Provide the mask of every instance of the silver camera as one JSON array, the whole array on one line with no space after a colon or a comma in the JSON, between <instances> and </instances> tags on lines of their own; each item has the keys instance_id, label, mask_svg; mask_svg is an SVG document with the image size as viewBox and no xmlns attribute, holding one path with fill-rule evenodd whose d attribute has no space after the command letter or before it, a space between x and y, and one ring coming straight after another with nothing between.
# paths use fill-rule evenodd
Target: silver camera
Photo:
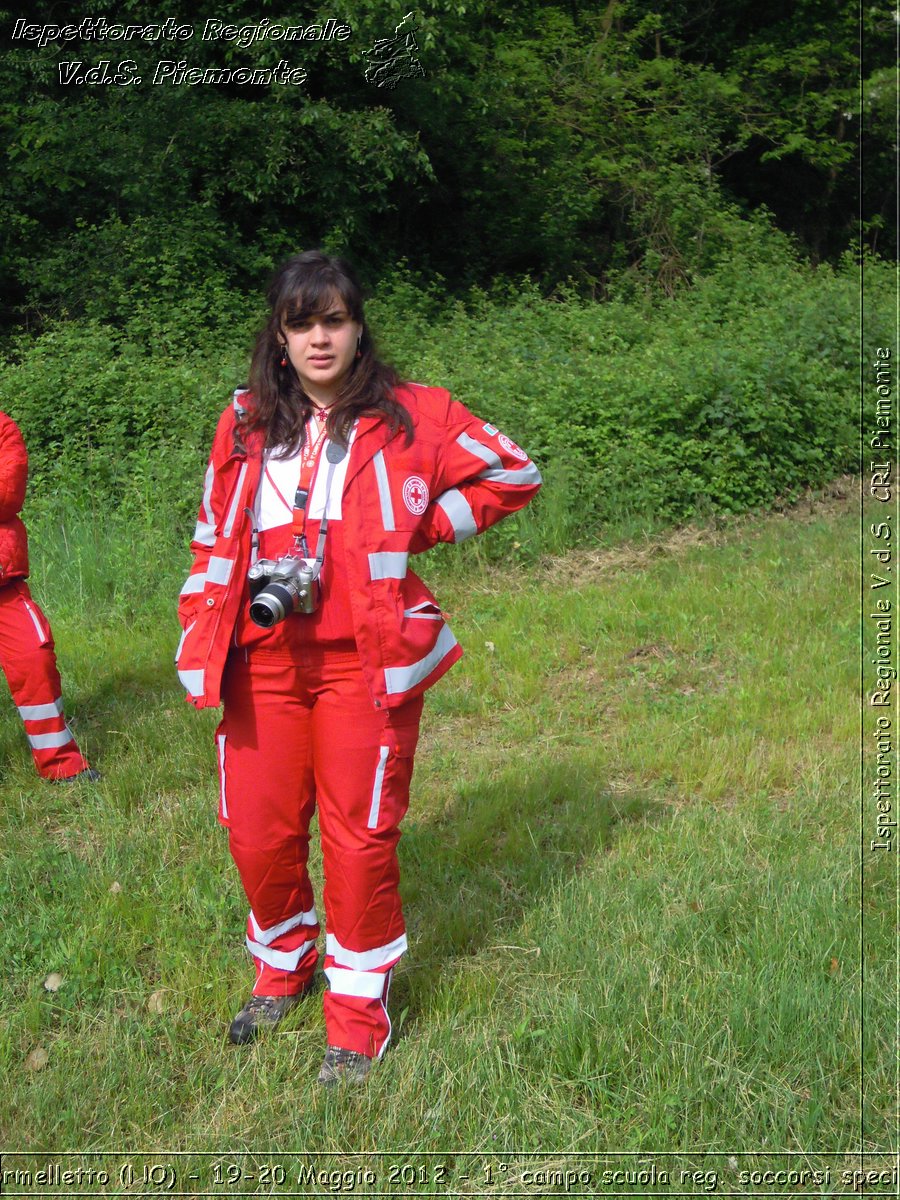
<instances>
[{"instance_id":1,"label":"silver camera","mask_svg":"<svg viewBox=\"0 0 900 1200\"><path fill-rule=\"evenodd\" d=\"M251 600L249 612L253 622L263 628L270 628L294 612L313 613L317 609L319 598L319 575L321 564L315 559L286 554L278 560L260 559L248 571Z\"/></svg>"}]
</instances>

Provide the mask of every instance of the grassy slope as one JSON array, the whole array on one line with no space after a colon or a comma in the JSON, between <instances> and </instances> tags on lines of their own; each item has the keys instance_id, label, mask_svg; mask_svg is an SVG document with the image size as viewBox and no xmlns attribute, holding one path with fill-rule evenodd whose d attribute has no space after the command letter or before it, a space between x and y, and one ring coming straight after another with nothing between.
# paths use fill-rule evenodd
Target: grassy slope
<instances>
[{"instance_id":1,"label":"grassy slope","mask_svg":"<svg viewBox=\"0 0 900 1200\"><path fill-rule=\"evenodd\" d=\"M468 657L431 695L401 856L412 948L394 984L395 1048L363 1094L326 1096L312 1083L324 1036L316 1001L283 1033L248 1051L224 1046L222 1032L250 977L240 939L245 907L216 822L211 713L197 714L182 702L170 667L174 626L161 598L178 585L167 565L143 602L141 587L115 588L125 561L146 580L148 550L110 540L86 555L84 535L70 535L69 567L54 549L34 569L52 617L79 735L105 771L98 789L51 789L34 780L11 709L0 726L4 994L0 1015L0 1146L76 1148L437 1149L853 1148L859 1135L859 897L857 833L855 518L849 502L595 555L579 553L532 571L438 570L439 593ZM888 1148L892 1088L887 994L891 984L887 865L869 864L866 1127L872 1148ZM23 1060L38 1045L50 1051L46 1069L30 1073ZM65 976L56 995L41 988L49 970ZM148 1011L148 998L161 991L163 1013Z\"/></svg>"}]
</instances>

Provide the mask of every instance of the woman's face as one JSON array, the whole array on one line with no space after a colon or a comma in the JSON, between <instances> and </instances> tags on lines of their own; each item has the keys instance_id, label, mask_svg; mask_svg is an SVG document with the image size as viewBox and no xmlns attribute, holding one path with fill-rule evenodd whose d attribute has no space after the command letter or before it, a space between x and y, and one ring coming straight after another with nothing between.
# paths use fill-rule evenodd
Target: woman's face
<instances>
[{"instance_id":1,"label":"woman's face","mask_svg":"<svg viewBox=\"0 0 900 1200\"><path fill-rule=\"evenodd\" d=\"M333 401L354 360L362 327L352 319L343 301L336 294L324 310L282 327L281 340L308 396L317 404L326 405Z\"/></svg>"}]
</instances>

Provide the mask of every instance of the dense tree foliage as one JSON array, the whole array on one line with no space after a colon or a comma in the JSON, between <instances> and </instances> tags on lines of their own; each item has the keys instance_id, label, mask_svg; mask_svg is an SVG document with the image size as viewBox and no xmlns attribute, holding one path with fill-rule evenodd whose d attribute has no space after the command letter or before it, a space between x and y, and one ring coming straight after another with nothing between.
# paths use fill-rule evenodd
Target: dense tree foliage
<instances>
[{"instance_id":1,"label":"dense tree foliage","mask_svg":"<svg viewBox=\"0 0 900 1200\"><path fill-rule=\"evenodd\" d=\"M276 258L314 242L351 254L375 280L402 258L454 288L525 273L551 285L570 276L602 295L612 280L634 271L671 291L734 250L750 212L764 206L814 260L833 257L856 240L887 254L894 249L887 211L893 178L894 16L888 5L867 6L858 14L841 0L700 0L610 0L598 6L530 0L421 0L404 60L416 67L389 88L366 76L377 39L390 38L408 9L382 0L348 0L341 8L297 11L259 0L250 14L237 0L198 5L172 1L164 16L194 31L190 38L102 39L79 27L79 37L13 36L0 56L0 115L6 148L5 185L0 201L6 325L79 315L118 322L159 296L203 298L256 285ZM27 20L40 27L103 17L110 23L145 24L164 20L140 0L86 1L77 8L36 0ZM153 83L163 59L193 70L302 68L303 83L178 82L174 71ZM345 39L287 41L251 34L267 24L322 26L330 18L350 27ZM77 61L83 71L104 61L132 82L75 83ZM251 29L248 35L202 37L207 19ZM856 200L859 152L865 165L861 212ZM1 15L12 34L18 13Z\"/></svg>"}]
</instances>

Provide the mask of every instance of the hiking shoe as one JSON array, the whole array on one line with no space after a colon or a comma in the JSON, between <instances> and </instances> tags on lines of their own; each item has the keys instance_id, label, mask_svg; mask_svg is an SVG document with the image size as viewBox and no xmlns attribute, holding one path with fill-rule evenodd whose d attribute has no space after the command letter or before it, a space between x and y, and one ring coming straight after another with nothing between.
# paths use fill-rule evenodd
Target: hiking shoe
<instances>
[{"instance_id":1,"label":"hiking shoe","mask_svg":"<svg viewBox=\"0 0 900 1200\"><path fill-rule=\"evenodd\" d=\"M274 1029L290 1010L304 997L315 989L312 982L297 994L282 996L251 996L244 1006L236 1015L229 1028L229 1039L233 1044L242 1045L252 1041L257 1035L260 1029Z\"/></svg>"},{"instance_id":2,"label":"hiking shoe","mask_svg":"<svg viewBox=\"0 0 900 1200\"><path fill-rule=\"evenodd\" d=\"M357 1084L364 1082L371 1070L374 1060L363 1053L329 1045L326 1052L318 1077L317 1082L325 1086L333 1086L342 1082Z\"/></svg>"},{"instance_id":3,"label":"hiking shoe","mask_svg":"<svg viewBox=\"0 0 900 1200\"><path fill-rule=\"evenodd\" d=\"M51 778L48 782L68 784L78 782L99 782L102 778L99 771L91 767L88 767L70 776L64 776Z\"/></svg>"}]
</instances>

